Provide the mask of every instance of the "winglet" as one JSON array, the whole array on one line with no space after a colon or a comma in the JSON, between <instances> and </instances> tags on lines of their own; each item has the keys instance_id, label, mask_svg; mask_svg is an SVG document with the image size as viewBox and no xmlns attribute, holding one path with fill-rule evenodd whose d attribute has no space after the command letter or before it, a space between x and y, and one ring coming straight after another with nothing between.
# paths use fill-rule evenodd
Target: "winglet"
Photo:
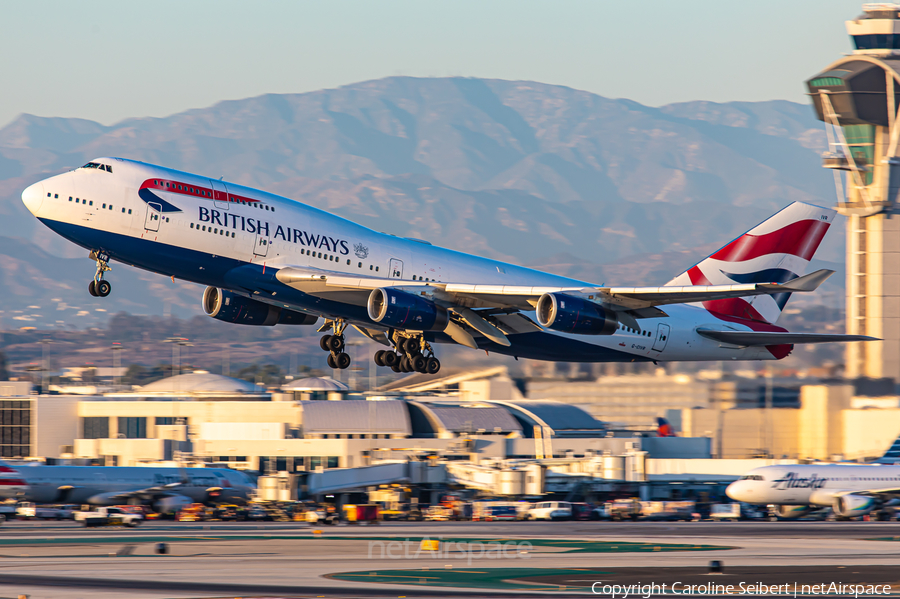
<instances>
[{"instance_id":1,"label":"winglet","mask_svg":"<svg viewBox=\"0 0 900 599\"><path fill-rule=\"evenodd\" d=\"M801 276L786 282L779 286L782 290L793 292L809 292L814 291L836 271L825 269L821 269L811 273Z\"/></svg>"}]
</instances>

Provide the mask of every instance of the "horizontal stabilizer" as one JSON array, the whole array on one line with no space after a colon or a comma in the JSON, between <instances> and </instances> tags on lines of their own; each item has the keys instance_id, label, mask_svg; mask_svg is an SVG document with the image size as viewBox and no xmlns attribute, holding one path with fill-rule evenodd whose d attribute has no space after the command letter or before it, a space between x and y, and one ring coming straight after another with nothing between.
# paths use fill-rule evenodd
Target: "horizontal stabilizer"
<instances>
[{"instance_id":1,"label":"horizontal stabilizer","mask_svg":"<svg viewBox=\"0 0 900 599\"><path fill-rule=\"evenodd\" d=\"M858 335L807 333L750 331L733 331L698 329L700 335L714 340L738 346L761 346L815 343L873 341L880 340L874 337Z\"/></svg>"},{"instance_id":2,"label":"horizontal stabilizer","mask_svg":"<svg viewBox=\"0 0 900 599\"><path fill-rule=\"evenodd\" d=\"M782 288L788 291L797 292L810 292L814 291L836 271L826 269L822 269L796 278L788 281L782 284Z\"/></svg>"}]
</instances>

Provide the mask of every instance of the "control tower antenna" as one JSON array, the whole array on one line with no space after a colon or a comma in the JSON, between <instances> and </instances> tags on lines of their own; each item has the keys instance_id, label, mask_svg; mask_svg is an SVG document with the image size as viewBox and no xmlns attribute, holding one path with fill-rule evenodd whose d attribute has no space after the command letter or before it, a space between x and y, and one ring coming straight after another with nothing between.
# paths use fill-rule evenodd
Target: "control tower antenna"
<instances>
[{"instance_id":1,"label":"control tower antenna","mask_svg":"<svg viewBox=\"0 0 900 599\"><path fill-rule=\"evenodd\" d=\"M885 378L900 382L900 205L900 159L898 152L900 133L900 3L863 4L863 14L845 24L855 47L853 53L838 60L805 82L818 117L825 123L829 147L823 158L823 166L834 171L838 198L837 210L847 217L846 244L846 333L865 334L881 338L880 342L847 344L844 374L849 378Z\"/></svg>"}]
</instances>

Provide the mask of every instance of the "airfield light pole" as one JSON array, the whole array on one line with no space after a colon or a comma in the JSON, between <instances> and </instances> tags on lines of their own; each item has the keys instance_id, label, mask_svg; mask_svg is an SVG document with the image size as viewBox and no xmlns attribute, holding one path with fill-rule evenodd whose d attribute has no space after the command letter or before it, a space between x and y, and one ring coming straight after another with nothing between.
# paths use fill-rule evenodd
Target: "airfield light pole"
<instances>
[{"instance_id":1,"label":"airfield light pole","mask_svg":"<svg viewBox=\"0 0 900 599\"><path fill-rule=\"evenodd\" d=\"M114 385L117 390L120 382L119 371L121 364L120 353L124 348L119 342L114 342L111 347L111 351L113 355L113 377Z\"/></svg>"},{"instance_id":2,"label":"airfield light pole","mask_svg":"<svg viewBox=\"0 0 900 599\"><path fill-rule=\"evenodd\" d=\"M41 340L42 352L41 375L41 394L48 394L47 375L48 370L47 349L47 345L53 342L51 340L46 338Z\"/></svg>"}]
</instances>

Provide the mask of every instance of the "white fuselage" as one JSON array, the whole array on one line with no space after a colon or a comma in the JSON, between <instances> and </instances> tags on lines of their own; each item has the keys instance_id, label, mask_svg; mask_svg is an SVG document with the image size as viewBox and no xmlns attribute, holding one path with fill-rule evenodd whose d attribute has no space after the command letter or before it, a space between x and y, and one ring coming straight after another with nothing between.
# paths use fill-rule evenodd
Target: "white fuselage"
<instances>
[{"instance_id":1,"label":"white fuselage","mask_svg":"<svg viewBox=\"0 0 900 599\"><path fill-rule=\"evenodd\" d=\"M851 464L804 464L798 465L768 466L752 470L739 480L729 484L726 494L735 501L757 504L831 506L836 496L849 492L867 492L900 487L900 466Z\"/></svg>"},{"instance_id":2,"label":"white fuselage","mask_svg":"<svg viewBox=\"0 0 900 599\"><path fill-rule=\"evenodd\" d=\"M105 501L103 495L136 491L169 485L171 494L185 496L196 502L206 502L209 498L209 489L216 489L217 498L229 501L246 501L255 489L254 481L243 472L218 468L95 467L91 466L47 466L39 465L14 468L25 486L10 487L0 486L0 499L17 499L39 503L90 503L99 505L129 503L125 500Z\"/></svg>"},{"instance_id":3,"label":"white fuselage","mask_svg":"<svg viewBox=\"0 0 900 599\"><path fill-rule=\"evenodd\" d=\"M40 181L22 193L26 205L45 225L82 247L105 254L114 261L205 285L224 288L256 298L260 289L269 290L267 300L297 311L378 328L368 317L365 305L303 294L275 280L274 272L288 266L386 278L474 284L530 286L594 286L587 283L373 231L351 221L286 198L242 186L130 160L107 158L96 160L111 169L81 168ZM775 359L765 347L733 347L698 335L697 328L722 328L723 322L699 305L673 305L665 307L667 317L641 320L642 332L622 326L612 335L576 335L548 331L525 319L509 320L511 346L506 348L479 337L479 348L525 358L589 362L612 361L730 360ZM739 321L729 321L728 329L751 330ZM437 332L431 341L449 341L447 337Z\"/></svg>"}]
</instances>

